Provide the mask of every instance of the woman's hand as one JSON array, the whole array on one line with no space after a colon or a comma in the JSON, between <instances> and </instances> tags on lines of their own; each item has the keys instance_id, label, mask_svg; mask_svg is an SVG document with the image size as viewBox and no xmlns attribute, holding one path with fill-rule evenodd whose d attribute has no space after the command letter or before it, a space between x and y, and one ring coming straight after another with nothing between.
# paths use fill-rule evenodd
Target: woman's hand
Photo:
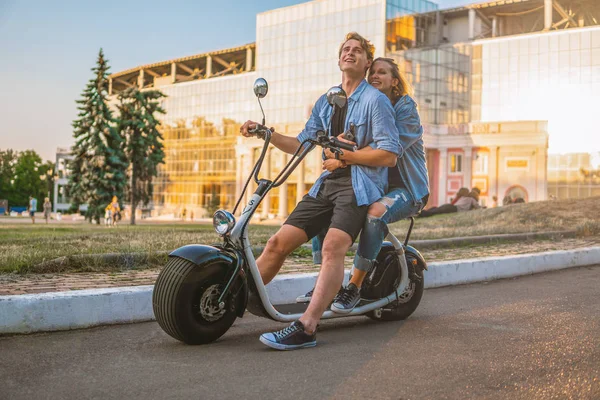
<instances>
[{"instance_id":1,"label":"woman's hand","mask_svg":"<svg viewBox=\"0 0 600 400\"><path fill-rule=\"evenodd\" d=\"M337 169L343 167L343 163L341 160L329 159L328 159L324 161L323 162L322 166L324 170L331 172L332 172Z\"/></svg>"},{"instance_id":2,"label":"woman's hand","mask_svg":"<svg viewBox=\"0 0 600 400\"><path fill-rule=\"evenodd\" d=\"M325 157L328 159L335 159L335 153L333 153L330 149L326 148L324 151ZM337 136L337 139L341 142L347 143L352 145L356 147L356 143L348 140L343 137L343 134L341 134ZM342 150L342 154L343 156L343 152Z\"/></svg>"}]
</instances>

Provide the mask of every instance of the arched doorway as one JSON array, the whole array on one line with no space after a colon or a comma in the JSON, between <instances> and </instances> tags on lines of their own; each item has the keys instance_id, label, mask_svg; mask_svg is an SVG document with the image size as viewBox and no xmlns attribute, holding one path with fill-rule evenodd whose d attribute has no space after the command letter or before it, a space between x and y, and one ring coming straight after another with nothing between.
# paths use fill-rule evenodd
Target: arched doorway
<instances>
[{"instance_id":1,"label":"arched doorway","mask_svg":"<svg viewBox=\"0 0 600 400\"><path fill-rule=\"evenodd\" d=\"M528 202L528 193L526 189L520 185L513 185L506 190L505 195L503 199L503 204L519 203ZM510 203L509 201L510 198Z\"/></svg>"}]
</instances>

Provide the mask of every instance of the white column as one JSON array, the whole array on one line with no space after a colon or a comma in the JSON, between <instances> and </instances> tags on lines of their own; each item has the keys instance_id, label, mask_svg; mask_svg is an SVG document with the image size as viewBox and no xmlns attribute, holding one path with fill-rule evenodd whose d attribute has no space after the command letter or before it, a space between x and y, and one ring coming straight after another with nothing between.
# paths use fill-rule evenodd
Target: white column
<instances>
[{"instance_id":1,"label":"white column","mask_svg":"<svg viewBox=\"0 0 600 400\"><path fill-rule=\"evenodd\" d=\"M552 0L544 0L544 30L550 30L552 26L552 17L553 9Z\"/></svg>"},{"instance_id":2,"label":"white column","mask_svg":"<svg viewBox=\"0 0 600 400\"><path fill-rule=\"evenodd\" d=\"M139 89L143 89L144 85L144 70L142 69L140 69L138 80L138 85Z\"/></svg>"},{"instance_id":3,"label":"white column","mask_svg":"<svg viewBox=\"0 0 600 400\"><path fill-rule=\"evenodd\" d=\"M488 169L489 173L488 180L489 187L488 191L490 198L494 196L498 196L498 204L502 204L502 197L498 193L498 146L489 146L489 164Z\"/></svg>"},{"instance_id":4,"label":"white column","mask_svg":"<svg viewBox=\"0 0 600 400\"><path fill-rule=\"evenodd\" d=\"M171 65L171 82L173 83L177 82L176 81L177 66L175 62L174 61Z\"/></svg>"},{"instance_id":5,"label":"white column","mask_svg":"<svg viewBox=\"0 0 600 400\"><path fill-rule=\"evenodd\" d=\"M297 193L296 194L296 204L299 203L304 195L305 189L305 176L304 163L307 160L305 159L303 163L300 164L297 169L298 173Z\"/></svg>"},{"instance_id":6,"label":"white column","mask_svg":"<svg viewBox=\"0 0 600 400\"><path fill-rule=\"evenodd\" d=\"M286 218L288 215L288 209L287 205L288 201L288 184L284 182L279 188L279 202L278 217L281 218Z\"/></svg>"},{"instance_id":7,"label":"white column","mask_svg":"<svg viewBox=\"0 0 600 400\"><path fill-rule=\"evenodd\" d=\"M284 218L288 216L288 209L287 205L288 201L288 185L285 181L279 188L279 199L278 218ZM287 154L281 152L280 154L282 167L286 165L287 161Z\"/></svg>"},{"instance_id":8,"label":"white column","mask_svg":"<svg viewBox=\"0 0 600 400\"><path fill-rule=\"evenodd\" d=\"M246 71L251 71L253 64L252 66L253 56L253 52L251 48L247 48L246 51Z\"/></svg>"},{"instance_id":9,"label":"white column","mask_svg":"<svg viewBox=\"0 0 600 400\"><path fill-rule=\"evenodd\" d=\"M206 78L210 78L212 74L212 57L209 55L206 60Z\"/></svg>"},{"instance_id":10,"label":"white column","mask_svg":"<svg viewBox=\"0 0 600 400\"><path fill-rule=\"evenodd\" d=\"M443 35L443 19L442 15L440 11L436 11L436 31L435 44L438 45L442 43Z\"/></svg>"},{"instance_id":11,"label":"white column","mask_svg":"<svg viewBox=\"0 0 600 400\"><path fill-rule=\"evenodd\" d=\"M468 36L469 40L473 40L475 37L475 21L476 13L475 9L470 8L468 12L468 27L469 31L468 32Z\"/></svg>"},{"instance_id":12,"label":"white column","mask_svg":"<svg viewBox=\"0 0 600 400\"><path fill-rule=\"evenodd\" d=\"M447 180L448 158L448 154L447 149L439 149L439 159L438 178L439 176L438 185L438 202L437 206L439 206L446 203L447 193Z\"/></svg>"},{"instance_id":13,"label":"white column","mask_svg":"<svg viewBox=\"0 0 600 400\"><path fill-rule=\"evenodd\" d=\"M470 189L472 186L472 147L465 147L464 150L465 161L464 164L464 173L463 175L464 179L463 186L467 187Z\"/></svg>"},{"instance_id":14,"label":"white column","mask_svg":"<svg viewBox=\"0 0 600 400\"><path fill-rule=\"evenodd\" d=\"M547 149L544 147L538 147L536 150L537 186L537 190L536 197L535 201L547 200L548 195L547 178Z\"/></svg>"},{"instance_id":15,"label":"white column","mask_svg":"<svg viewBox=\"0 0 600 400\"><path fill-rule=\"evenodd\" d=\"M494 37L498 36L498 20L497 22L498 17L497 16L493 16L492 19L492 37Z\"/></svg>"},{"instance_id":16,"label":"white column","mask_svg":"<svg viewBox=\"0 0 600 400\"><path fill-rule=\"evenodd\" d=\"M262 202L262 206L261 219L267 219L269 214L271 205L270 199L271 193L267 193ZM269 148L265 156L264 164L266 164L266 168L263 167L262 170L265 171L265 179L271 179L271 158L272 160L271 154L272 148Z\"/></svg>"},{"instance_id":17,"label":"white column","mask_svg":"<svg viewBox=\"0 0 600 400\"><path fill-rule=\"evenodd\" d=\"M108 94L109 96L112 95L112 87L113 83L112 78L108 78Z\"/></svg>"}]
</instances>

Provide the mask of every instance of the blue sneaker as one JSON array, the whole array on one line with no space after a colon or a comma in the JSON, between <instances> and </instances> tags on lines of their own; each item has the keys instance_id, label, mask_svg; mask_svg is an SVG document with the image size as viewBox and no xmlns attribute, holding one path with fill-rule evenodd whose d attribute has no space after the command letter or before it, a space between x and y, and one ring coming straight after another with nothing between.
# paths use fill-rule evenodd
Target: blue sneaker
<instances>
[{"instance_id":1,"label":"blue sneaker","mask_svg":"<svg viewBox=\"0 0 600 400\"><path fill-rule=\"evenodd\" d=\"M303 348L316 346L316 330L312 335L305 332L303 324L298 320L296 320L287 327L279 331L261 334L260 341L267 346L279 350L293 350Z\"/></svg>"}]
</instances>

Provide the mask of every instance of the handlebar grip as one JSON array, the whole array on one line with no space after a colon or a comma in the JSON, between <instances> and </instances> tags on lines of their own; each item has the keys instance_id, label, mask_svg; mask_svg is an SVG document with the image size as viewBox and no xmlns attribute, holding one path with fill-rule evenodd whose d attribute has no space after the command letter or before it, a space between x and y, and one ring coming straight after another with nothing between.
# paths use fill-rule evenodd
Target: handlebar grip
<instances>
[{"instance_id":1,"label":"handlebar grip","mask_svg":"<svg viewBox=\"0 0 600 400\"><path fill-rule=\"evenodd\" d=\"M345 150L352 151L352 152L356 150L356 146L346 143L341 141L336 138L330 138L330 141L332 145L341 149Z\"/></svg>"},{"instance_id":2,"label":"handlebar grip","mask_svg":"<svg viewBox=\"0 0 600 400\"><path fill-rule=\"evenodd\" d=\"M268 129L265 126L257 123L255 126L255 128L251 129L248 130L249 133L257 133L262 131L266 131Z\"/></svg>"}]
</instances>

